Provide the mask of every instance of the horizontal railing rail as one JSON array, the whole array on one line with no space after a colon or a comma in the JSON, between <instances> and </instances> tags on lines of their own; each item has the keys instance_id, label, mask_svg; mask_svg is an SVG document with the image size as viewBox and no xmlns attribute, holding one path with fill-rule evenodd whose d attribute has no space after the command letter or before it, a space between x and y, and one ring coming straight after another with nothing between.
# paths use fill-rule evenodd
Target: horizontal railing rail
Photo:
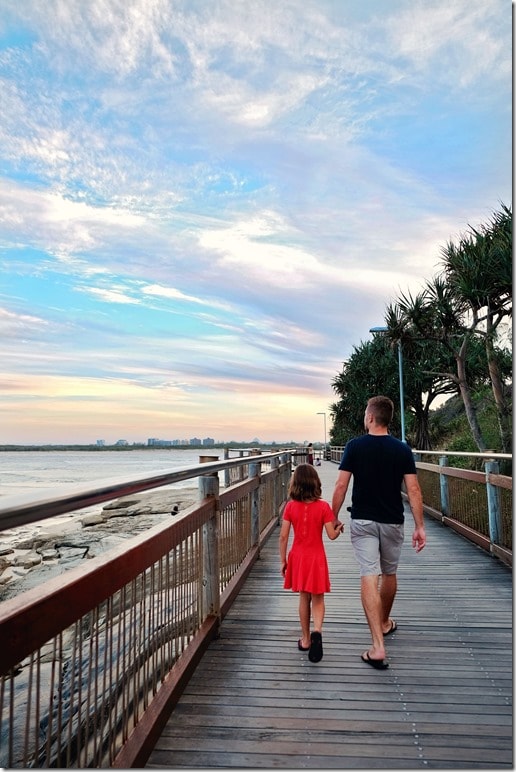
<instances>
[{"instance_id":1,"label":"horizontal railing rail","mask_svg":"<svg viewBox=\"0 0 516 772\"><path fill-rule=\"evenodd\" d=\"M512 567L512 477L499 473L499 461L512 459L512 454L491 452L427 451L413 450L419 481L422 490L425 512L458 532ZM448 461L453 458L474 459L482 464L484 471L453 467ZM331 461L340 463L345 446L331 446ZM431 457L437 459L437 463L431 463ZM429 460L423 462L422 457Z\"/></svg>"},{"instance_id":2,"label":"horizontal railing rail","mask_svg":"<svg viewBox=\"0 0 516 772\"><path fill-rule=\"evenodd\" d=\"M117 497L199 477L199 502L170 520L163 522L105 554L0 604L0 713L0 766L12 768L39 767L131 767L143 765L172 708L211 639L217 635L220 623L259 554L260 546L277 524L280 510L286 498L291 471L291 454L281 452L228 460L214 461L135 480L102 481L97 487L52 491L53 496L11 496L0 499L0 530L82 508ZM219 474L246 465L247 478L220 490Z\"/></svg>"}]
</instances>

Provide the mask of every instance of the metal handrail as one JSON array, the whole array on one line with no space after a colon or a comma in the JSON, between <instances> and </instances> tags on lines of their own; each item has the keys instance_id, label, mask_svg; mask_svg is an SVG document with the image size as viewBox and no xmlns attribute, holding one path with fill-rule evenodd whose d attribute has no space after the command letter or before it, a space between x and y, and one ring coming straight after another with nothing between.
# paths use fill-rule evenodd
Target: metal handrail
<instances>
[{"instance_id":1,"label":"metal handrail","mask_svg":"<svg viewBox=\"0 0 516 772\"><path fill-rule=\"evenodd\" d=\"M221 461L216 461L181 467L155 475L133 478L108 478L100 480L89 486L62 485L57 493L55 488L40 489L37 493L13 494L0 498L0 531L39 521L57 515L75 511L113 499L164 486L237 467L243 467L255 462L265 462L283 456L286 451L281 451L257 456L250 456Z\"/></svg>"}]
</instances>

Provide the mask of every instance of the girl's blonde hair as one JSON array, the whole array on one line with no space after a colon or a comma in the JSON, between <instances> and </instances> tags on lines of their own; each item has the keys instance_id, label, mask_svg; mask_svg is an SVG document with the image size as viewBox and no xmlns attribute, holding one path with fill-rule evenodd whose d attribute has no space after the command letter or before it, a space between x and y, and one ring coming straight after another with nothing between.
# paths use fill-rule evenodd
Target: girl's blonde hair
<instances>
[{"instance_id":1,"label":"girl's blonde hair","mask_svg":"<svg viewBox=\"0 0 516 772\"><path fill-rule=\"evenodd\" d=\"M288 494L291 499L302 501L308 501L322 498L322 488L320 479L318 474L314 467L310 464L301 464L295 468L290 481L288 490Z\"/></svg>"}]
</instances>

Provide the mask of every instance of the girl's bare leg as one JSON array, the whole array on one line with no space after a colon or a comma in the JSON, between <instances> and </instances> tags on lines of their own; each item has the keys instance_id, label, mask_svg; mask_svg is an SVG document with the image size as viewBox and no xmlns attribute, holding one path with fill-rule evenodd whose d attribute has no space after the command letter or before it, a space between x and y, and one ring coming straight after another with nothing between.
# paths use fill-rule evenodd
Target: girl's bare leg
<instances>
[{"instance_id":1,"label":"girl's bare leg","mask_svg":"<svg viewBox=\"0 0 516 772\"><path fill-rule=\"evenodd\" d=\"M322 633L322 628L324 619L325 611L325 603L324 592L319 594L312 594L312 613L314 630Z\"/></svg>"},{"instance_id":2,"label":"girl's bare leg","mask_svg":"<svg viewBox=\"0 0 516 772\"><path fill-rule=\"evenodd\" d=\"M301 645L306 648L310 646L310 627L311 605L311 601L312 597L310 593L301 591L299 594L299 615L302 634Z\"/></svg>"}]
</instances>

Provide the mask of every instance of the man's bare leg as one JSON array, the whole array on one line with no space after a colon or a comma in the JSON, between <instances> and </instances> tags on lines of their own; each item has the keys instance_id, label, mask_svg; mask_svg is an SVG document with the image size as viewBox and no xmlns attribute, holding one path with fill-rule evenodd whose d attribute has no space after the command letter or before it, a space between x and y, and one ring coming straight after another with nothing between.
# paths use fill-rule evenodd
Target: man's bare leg
<instances>
[{"instance_id":1,"label":"man's bare leg","mask_svg":"<svg viewBox=\"0 0 516 772\"><path fill-rule=\"evenodd\" d=\"M361 598L363 607L370 630L372 641L372 645L368 652L370 658L381 660L385 659L385 651L382 626L382 601L378 585L378 575L361 576Z\"/></svg>"},{"instance_id":2,"label":"man's bare leg","mask_svg":"<svg viewBox=\"0 0 516 772\"><path fill-rule=\"evenodd\" d=\"M391 627L391 623L390 614L397 590L397 578L396 574L382 574L380 581L379 590L381 603L382 625L382 629L383 633L387 633Z\"/></svg>"}]
</instances>

